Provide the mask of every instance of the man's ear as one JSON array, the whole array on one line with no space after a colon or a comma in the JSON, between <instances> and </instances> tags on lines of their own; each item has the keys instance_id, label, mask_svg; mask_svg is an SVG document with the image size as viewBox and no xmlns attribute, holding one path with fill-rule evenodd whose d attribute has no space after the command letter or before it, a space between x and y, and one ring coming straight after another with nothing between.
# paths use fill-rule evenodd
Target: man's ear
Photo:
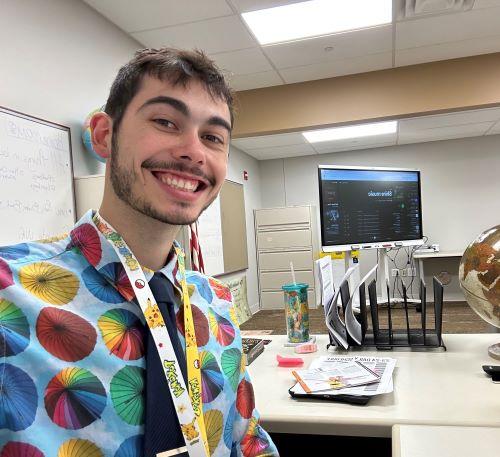
<instances>
[{"instance_id":1,"label":"man's ear","mask_svg":"<svg viewBox=\"0 0 500 457\"><path fill-rule=\"evenodd\" d=\"M98 112L93 115L90 121L90 126L92 145L95 153L105 160L109 158L111 154L111 146L113 130L113 122L109 115L104 112Z\"/></svg>"}]
</instances>

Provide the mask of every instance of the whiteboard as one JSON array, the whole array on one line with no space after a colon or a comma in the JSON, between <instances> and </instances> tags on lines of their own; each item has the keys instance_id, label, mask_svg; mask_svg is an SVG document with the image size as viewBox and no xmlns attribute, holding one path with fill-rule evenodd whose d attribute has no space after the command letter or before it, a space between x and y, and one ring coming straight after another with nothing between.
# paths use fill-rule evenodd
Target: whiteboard
<instances>
[{"instance_id":1,"label":"whiteboard","mask_svg":"<svg viewBox=\"0 0 500 457\"><path fill-rule=\"evenodd\" d=\"M0 107L0 220L2 221L0 233L0 245L13 244L25 241L46 238L69 231L75 223L75 212L70 132L69 128Z\"/></svg>"}]
</instances>

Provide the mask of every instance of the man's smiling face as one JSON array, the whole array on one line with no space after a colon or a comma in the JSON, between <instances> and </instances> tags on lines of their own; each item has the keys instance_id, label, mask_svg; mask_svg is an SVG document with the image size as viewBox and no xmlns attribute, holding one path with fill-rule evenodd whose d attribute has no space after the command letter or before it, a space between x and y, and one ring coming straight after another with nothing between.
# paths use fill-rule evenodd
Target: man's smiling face
<instances>
[{"instance_id":1,"label":"man's smiling face","mask_svg":"<svg viewBox=\"0 0 500 457\"><path fill-rule=\"evenodd\" d=\"M154 219L173 225L183 225L193 223L200 214L217 196L226 176L231 124L229 108L226 102L212 97L200 81L192 80L185 86L177 85L148 76L144 76L139 90L126 109L117 133L114 131L110 168L111 183L117 196L134 209Z\"/></svg>"}]
</instances>

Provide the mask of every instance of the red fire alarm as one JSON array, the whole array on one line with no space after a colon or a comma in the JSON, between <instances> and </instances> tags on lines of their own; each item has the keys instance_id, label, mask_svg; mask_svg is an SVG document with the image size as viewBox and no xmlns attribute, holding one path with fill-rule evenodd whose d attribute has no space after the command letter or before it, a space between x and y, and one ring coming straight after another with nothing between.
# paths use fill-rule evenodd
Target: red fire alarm
<instances>
[{"instance_id":1,"label":"red fire alarm","mask_svg":"<svg viewBox=\"0 0 500 457\"><path fill-rule=\"evenodd\" d=\"M246 182L248 179L248 173L245 169L243 172L243 178Z\"/></svg>"}]
</instances>

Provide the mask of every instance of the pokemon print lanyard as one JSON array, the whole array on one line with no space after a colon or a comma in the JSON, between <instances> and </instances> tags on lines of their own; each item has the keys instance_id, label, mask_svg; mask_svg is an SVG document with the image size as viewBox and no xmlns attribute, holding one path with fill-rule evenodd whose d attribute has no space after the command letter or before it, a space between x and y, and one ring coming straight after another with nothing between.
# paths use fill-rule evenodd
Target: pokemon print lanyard
<instances>
[{"instance_id":1,"label":"pokemon print lanyard","mask_svg":"<svg viewBox=\"0 0 500 457\"><path fill-rule=\"evenodd\" d=\"M94 221L101 232L110 243L116 252L124 268L155 342L175 407L190 457L208 457L209 451L201 400L201 374L199 357L189 296L185 275L184 253L178 246L174 247L177 255L183 299L187 368L189 389L187 389L163 319L140 264L130 250L123 239L97 212L94 217Z\"/></svg>"}]
</instances>

